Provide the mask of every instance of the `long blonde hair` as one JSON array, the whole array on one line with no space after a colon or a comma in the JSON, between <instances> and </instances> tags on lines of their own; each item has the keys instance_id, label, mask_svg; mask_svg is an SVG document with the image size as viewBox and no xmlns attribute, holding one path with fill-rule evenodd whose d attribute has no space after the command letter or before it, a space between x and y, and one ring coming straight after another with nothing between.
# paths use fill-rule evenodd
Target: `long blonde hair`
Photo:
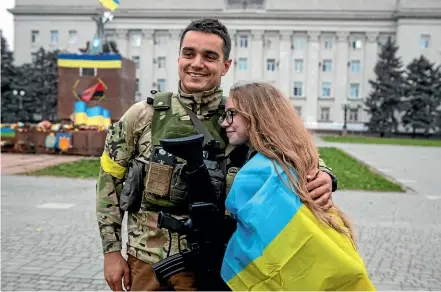
<instances>
[{"instance_id":1,"label":"long blonde hair","mask_svg":"<svg viewBox=\"0 0 441 292\"><path fill-rule=\"evenodd\" d=\"M313 200L307 189L307 174L311 171L317 171L319 155L310 133L306 128L291 104L278 89L271 85L261 82L249 82L247 83L237 83L231 87L230 96L236 109L247 119L249 135L249 142L254 149L270 159L278 163L288 177L291 190L293 186L302 202L318 220L339 232L350 236L353 240L353 234L351 224L347 218L337 207L333 207L343 222L345 228L336 223L334 219ZM292 171L296 174L297 178L293 176Z\"/></svg>"}]
</instances>

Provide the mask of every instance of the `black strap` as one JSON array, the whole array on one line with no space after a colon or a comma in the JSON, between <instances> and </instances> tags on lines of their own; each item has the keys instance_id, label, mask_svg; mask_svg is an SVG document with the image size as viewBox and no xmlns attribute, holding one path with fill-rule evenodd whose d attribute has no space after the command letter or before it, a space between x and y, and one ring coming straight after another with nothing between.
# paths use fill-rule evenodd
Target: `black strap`
<instances>
[{"instance_id":1,"label":"black strap","mask_svg":"<svg viewBox=\"0 0 441 292\"><path fill-rule=\"evenodd\" d=\"M204 145L205 145L211 141L215 140L214 139L210 132L208 130L203 124L193 111L191 110L183 103L178 94L177 98L178 100L184 108L191 119L199 134L204 134Z\"/></svg>"}]
</instances>

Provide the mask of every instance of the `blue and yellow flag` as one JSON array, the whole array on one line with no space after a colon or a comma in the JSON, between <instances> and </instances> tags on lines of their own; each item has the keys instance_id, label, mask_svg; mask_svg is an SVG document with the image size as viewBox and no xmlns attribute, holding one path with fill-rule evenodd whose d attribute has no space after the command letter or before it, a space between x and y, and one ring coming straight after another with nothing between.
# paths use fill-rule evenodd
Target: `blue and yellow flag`
<instances>
[{"instance_id":1,"label":"blue and yellow flag","mask_svg":"<svg viewBox=\"0 0 441 292\"><path fill-rule=\"evenodd\" d=\"M58 54L58 66L65 68L88 68L111 69L118 69L122 67L122 60L121 55L117 54L103 54L99 55L87 54Z\"/></svg>"},{"instance_id":2,"label":"blue and yellow flag","mask_svg":"<svg viewBox=\"0 0 441 292\"><path fill-rule=\"evenodd\" d=\"M276 291L281 290L360 290L367 291L375 289L368 276L368 272L351 239L318 221L306 206L302 204L298 196L287 187L288 177L277 164L277 171L271 160L258 153L238 172L226 201L226 207L238 221L237 228L228 244L222 265L221 276L233 291L240 290ZM336 216L339 223L343 225L342 221Z\"/></svg>"},{"instance_id":3,"label":"blue and yellow flag","mask_svg":"<svg viewBox=\"0 0 441 292\"><path fill-rule=\"evenodd\" d=\"M120 3L119 4L119 0L100 0L101 5L105 8L110 10L113 11L117 9Z\"/></svg>"}]
</instances>

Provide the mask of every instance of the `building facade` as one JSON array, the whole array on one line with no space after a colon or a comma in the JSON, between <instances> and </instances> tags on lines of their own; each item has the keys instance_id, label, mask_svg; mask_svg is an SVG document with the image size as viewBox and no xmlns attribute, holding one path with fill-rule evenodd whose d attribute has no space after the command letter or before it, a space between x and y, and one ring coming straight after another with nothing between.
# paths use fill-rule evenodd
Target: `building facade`
<instances>
[{"instance_id":1,"label":"building facade","mask_svg":"<svg viewBox=\"0 0 441 292\"><path fill-rule=\"evenodd\" d=\"M107 38L117 42L120 53L137 64L137 99L144 99L152 89L175 91L178 85L177 62L181 32L191 20L206 17L219 18L228 28L233 41L231 56L233 62L229 72L223 79L221 85L227 95L229 87L237 80L262 80L277 86L291 101L309 128L314 129L341 129L344 121L344 104L350 105L347 113L348 129L361 130L368 117L362 107L364 98L369 94L370 88L368 80L375 78L374 69L381 43L392 37L399 46L399 55L405 65L422 54L437 64L441 64L441 0L212 0L208 1L198 0L179 1L175 0L122 0L113 20L105 26ZM74 7L70 1L40 0L16 0L16 7L10 10L14 14L15 30L15 59L17 63L31 62L33 52L40 47L77 52L94 36L96 28L91 18L100 8L97 1L77 0Z\"/></svg>"}]
</instances>

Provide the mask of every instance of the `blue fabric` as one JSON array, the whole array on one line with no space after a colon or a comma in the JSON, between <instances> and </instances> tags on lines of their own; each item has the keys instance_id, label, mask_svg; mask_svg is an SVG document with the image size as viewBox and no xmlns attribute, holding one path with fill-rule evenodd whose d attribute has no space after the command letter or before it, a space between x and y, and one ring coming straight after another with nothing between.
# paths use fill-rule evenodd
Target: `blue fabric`
<instances>
[{"instance_id":1,"label":"blue fabric","mask_svg":"<svg viewBox=\"0 0 441 292\"><path fill-rule=\"evenodd\" d=\"M238 172L226 201L226 208L231 212L232 216L238 218L238 226L227 247L221 272L222 279L227 282L257 258L261 256L263 251L284 228L295 215L302 205L298 196L288 186L288 177L278 164L274 164L270 159L258 153Z\"/></svg>"}]
</instances>

